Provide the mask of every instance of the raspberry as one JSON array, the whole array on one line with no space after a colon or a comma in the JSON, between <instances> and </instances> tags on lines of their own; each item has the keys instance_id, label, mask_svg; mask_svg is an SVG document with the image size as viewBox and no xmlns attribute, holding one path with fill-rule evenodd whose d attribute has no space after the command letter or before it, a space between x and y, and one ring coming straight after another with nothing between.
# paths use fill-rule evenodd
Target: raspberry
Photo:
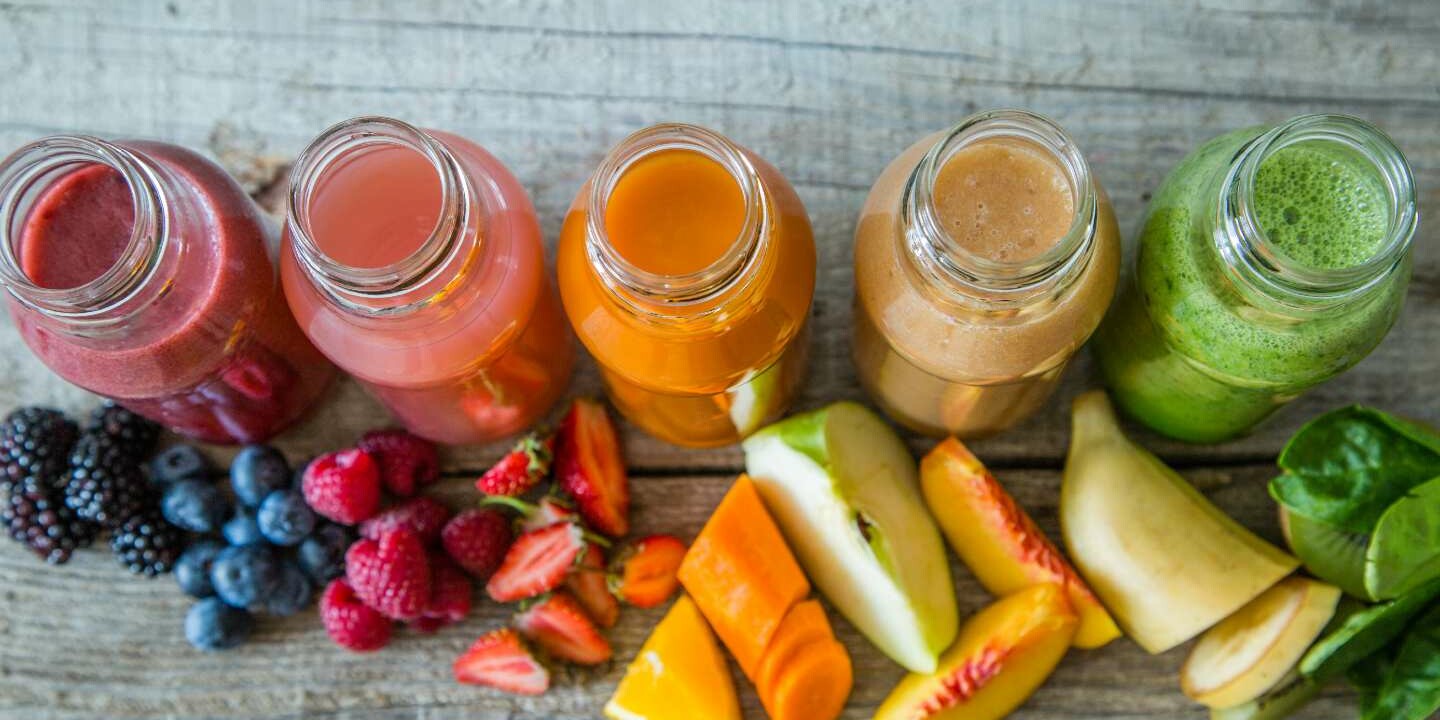
<instances>
[{"instance_id":1,"label":"raspberry","mask_svg":"<svg viewBox=\"0 0 1440 720\"><path fill-rule=\"evenodd\" d=\"M488 579L500 565L514 538L510 520L502 513L494 509L483 508L464 511L449 521L441 531L441 540L446 552L458 565L477 578L483 580Z\"/></svg>"},{"instance_id":2,"label":"raspberry","mask_svg":"<svg viewBox=\"0 0 1440 720\"><path fill-rule=\"evenodd\" d=\"M433 444L426 440L399 429L368 431L357 444L358 448L372 455L379 465L381 481L390 492L398 496L409 497L418 489L434 482L439 477L439 463L437 450Z\"/></svg>"},{"instance_id":3,"label":"raspberry","mask_svg":"<svg viewBox=\"0 0 1440 720\"><path fill-rule=\"evenodd\" d=\"M377 541L384 532L399 529L409 530L415 534L426 544L430 544L439 539L441 531L451 516L449 509L436 500L426 497L417 497L392 507L360 524L359 529L359 536Z\"/></svg>"},{"instance_id":4,"label":"raspberry","mask_svg":"<svg viewBox=\"0 0 1440 720\"><path fill-rule=\"evenodd\" d=\"M429 602L431 589L431 571L423 545L415 534L403 529L383 533L378 541L363 538L351 546L346 556L346 577L358 596L368 605L389 618L405 621L418 618Z\"/></svg>"},{"instance_id":5,"label":"raspberry","mask_svg":"<svg viewBox=\"0 0 1440 720\"><path fill-rule=\"evenodd\" d=\"M336 644L356 652L365 652L377 650L388 644L391 633L391 622L378 612L362 603L351 586L343 579L336 579L327 586L320 602L321 619L327 633Z\"/></svg>"},{"instance_id":6,"label":"raspberry","mask_svg":"<svg viewBox=\"0 0 1440 720\"><path fill-rule=\"evenodd\" d=\"M472 583L468 576L442 553L432 553L430 557L432 580L431 596L427 605L413 625L419 632L432 633L448 625L462 621L470 612L472 605Z\"/></svg>"},{"instance_id":7,"label":"raspberry","mask_svg":"<svg viewBox=\"0 0 1440 720\"><path fill-rule=\"evenodd\" d=\"M317 458L307 466L303 474L302 487L305 500L317 513L342 524L354 524L372 517L379 509L381 499L379 469L373 458L362 450L350 449L327 454Z\"/></svg>"}]
</instances>

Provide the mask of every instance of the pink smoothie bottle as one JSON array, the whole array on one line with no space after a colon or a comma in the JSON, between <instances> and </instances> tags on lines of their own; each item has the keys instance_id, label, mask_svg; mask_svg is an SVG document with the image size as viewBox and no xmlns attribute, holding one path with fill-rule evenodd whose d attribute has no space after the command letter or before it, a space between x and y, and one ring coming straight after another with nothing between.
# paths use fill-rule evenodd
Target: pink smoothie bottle
<instances>
[{"instance_id":1,"label":"pink smoothie bottle","mask_svg":"<svg viewBox=\"0 0 1440 720\"><path fill-rule=\"evenodd\" d=\"M243 190L217 165L186 149L156 142L103 140L77 136L54 136L30 144L9 157L0 168L0 275L8 294L10 313L27 345L58 375L193 438L218 443L259 442L279 433L315 403L334 374L333 367L299 331L285 303L274 260L278 243L274 228Z\"/></svg>"},{"instance_id":2,"label":"pink smoothie bottle","mask_svg":"<svg viewBox=\"0 0 1440 720\"><path fill-rule=\"evenodd\" d=\"M367 387L411 432L448 445L488 441L523 430L543 415L565 390L573 364L574 348L547 271L537 218L523 187L501 163L478 145L452 134L420 129L389 118L361 117L326 129L301 155L292 173L281 275L294 317L318 348Z\"/></svg>"}]
</instances>

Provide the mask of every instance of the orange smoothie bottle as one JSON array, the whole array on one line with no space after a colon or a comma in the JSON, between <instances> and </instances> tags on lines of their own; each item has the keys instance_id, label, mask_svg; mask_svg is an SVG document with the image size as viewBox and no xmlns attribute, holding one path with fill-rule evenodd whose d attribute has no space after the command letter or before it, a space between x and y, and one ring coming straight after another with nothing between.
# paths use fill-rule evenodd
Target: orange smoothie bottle
<instances>
[{"instance_id":1,"label":"orange smoothie bottle","mask_svg":"<svg viewBox=\"0 0 1440 720\"><path fill-rule=\"evenodd\" d=\"M322 352L366 386L411 432L447 444L489 441L522 430L540 418L565 389L573 365L573 347L545 267L539 226L530 200L512 174L483 148L453 134L419 129L394 119L370 117L343 122L322 133L299 158L293 171L281 274L288 302L302 329Z\"/></svg>"},{"instance_id":2,"label":"orange smoothie bottle","mask_svg":"<svg viewBox=\"0 0 1440 720\"><path fill-rule=\"evenodd\" d=\"M616 146L579 193L564 223L558 253L560 292L573 328L599 365L612 401L630 420L655 436L683 445L712 446L732 443L780 416L794 398L804 374L807 350L806 322L815 284L815 251L810 225L801 201L784 177L766 161L715 132L691 125L665 124L641 130Z\"/></svg>"}]
</instances>

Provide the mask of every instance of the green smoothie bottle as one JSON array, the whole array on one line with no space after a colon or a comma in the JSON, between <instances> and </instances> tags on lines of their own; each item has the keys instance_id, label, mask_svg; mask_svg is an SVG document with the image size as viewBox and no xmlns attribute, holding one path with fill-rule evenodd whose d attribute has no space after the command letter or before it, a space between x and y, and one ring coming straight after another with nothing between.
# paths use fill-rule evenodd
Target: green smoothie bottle
<instances>
[{"instance_id":1,"label":"green smoothie bottle","mask_svg":"<svg viewBox=\"0 0 1440 720\"><path fill-rule=\"evenodd\" d=\"M1173 170L1155 194L1119 297L1097 332L1094 345L1101 371L1116 400L1129 414L1165 435L1192 442L1216 442L1241 434L1302 392L1353 366L1378 344L1398 316L1411 272L1410 247L1417 221L1412 173L1402 154L1382 131L1356 118L1334 115L1306 115L1275 127L1240 130L1211 140L1190 154Z\"/></svg>"}]
</instances>

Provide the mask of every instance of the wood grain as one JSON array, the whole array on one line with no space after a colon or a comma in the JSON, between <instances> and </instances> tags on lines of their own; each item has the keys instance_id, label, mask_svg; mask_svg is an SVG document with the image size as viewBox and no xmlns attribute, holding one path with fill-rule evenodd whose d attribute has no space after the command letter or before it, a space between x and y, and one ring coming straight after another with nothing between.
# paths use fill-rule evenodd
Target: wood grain
<instances>
[{"instance_id":1,"label":"wood grain","mask_svg":"<svg viewBox=\"0 0 1440 720\"><path fill-rule=\"evenodd\" d=\"M1053 116L1074 134L1112 197L1124 230L1138 227L1148 195L1185 151L1222 131L1314 111L1348 112L1367 118L1392 134L1415 167L1422 217L1440 213L1440 8L1431 0L1205 0L1183 4L1098 0L1085 3L805 0L784 3L549 0L458 3L418 0L397 8L382 2L171 0L0 0L0 153L50 132L157 138L201 148L218 158L274 207L277 171L328 124L363 112L388 114L473 137L507 162L530 191L552 243L566 205L607 148L635 129L664 119L704 123L759 151L787 173L808 206L820 249L811 374L799 407L861 397L849 358L851 237L858 208L879 169L914 139L986 107L1020 106ZM330 646L312 615L266 623L257 642L215 657L193 652L179 636L185 601L171 583L132 581L102 552L87 553L65 569L42 568L10 543L0 547L0 718L48 719L101 717L592 718L621 672L621 663L579 676L538 701L520 701L452 684L447 663L474 635L504 618L488 604L466 625L432 638L404 637L381 655L355 658ZM1352 371L1305 396L1248 438L1212 448L1136 436L1191 474L1243 522L1273 534L1273 508L1262 489L1274 455L1297 425L1321 410L1357 401L1440 423L1440 224L1421 222L1412 291L1390 338ZM1128 642L1094 653L1077 653L1018 716L1028 718L1201 718L1205 714L1179 696L1174 675L1183 652L1151 659ZM635 475L640 527L693 535L743 460L737 448L686 451L631 431L624 436ZM1054 400L1026 425L975 447L1053 531L1056 472L1064 458L1069 398L1097 382L1082 355ZM347 381L279 444L296 460L349 442L385 419L384 411ZM54 378L23 348L8 320L0 321L0 409L34 401L86 409L94 399ZM843 625L861 680L848 717L868 717L899 672ZM449 498L462 503L468 479L499 455L499 446L448 449ZM621 658L633 654L659 613L629 613L615 635ZM1354 717L1349 700L1331 696L1305 717ZM956 573L962 606L973 610L986 599L967 574ZM597 374L587 361L576 373L572 393L598 394ZM747 691L747 715L762 716Z\"/></svg>"}]
</instances>

